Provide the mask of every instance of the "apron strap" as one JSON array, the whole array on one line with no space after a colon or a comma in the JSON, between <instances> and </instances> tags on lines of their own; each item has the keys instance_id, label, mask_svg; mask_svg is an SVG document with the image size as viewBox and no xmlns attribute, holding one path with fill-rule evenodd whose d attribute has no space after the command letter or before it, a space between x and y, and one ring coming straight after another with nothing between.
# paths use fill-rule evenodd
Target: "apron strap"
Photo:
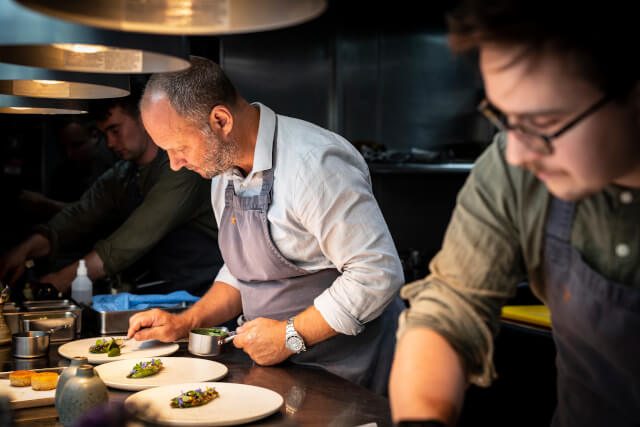
<instances>
[{"instance_id":1,"label":"apron strap","mask_svg":"<svg viewBox=\"0 0 640 427\"><path fill-rule=\"evenodd\" d=\"M570 242L571 232L575 209L575 202L566 202L551 195L550 208L548 215L546 230L547 234L554 237L559 240L565 242Z\"/></svg>"}]
</instances>

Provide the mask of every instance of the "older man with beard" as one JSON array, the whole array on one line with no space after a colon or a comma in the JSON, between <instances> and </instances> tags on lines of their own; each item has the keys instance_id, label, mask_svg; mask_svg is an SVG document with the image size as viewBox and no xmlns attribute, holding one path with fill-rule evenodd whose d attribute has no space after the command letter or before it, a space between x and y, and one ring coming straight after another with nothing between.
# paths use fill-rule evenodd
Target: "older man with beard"
<instances>
[{"instance_id":1,"label":"older man with beard","mask_svg":"<svg viewBox=\"0 0 640 427\"><path fill-rule=\"evenodd\" d=\"M270 365L289 359L295 363L320 367L381 393L385 392L394 344L394 329L401 305L396 293L404 281L401 266L392 238L373 195L367 165L355 148L340 136L307 122L279 115L261 103L250 104L237 94L229 79L216 64L206 59L193 57L190 70L151 76L140 107L144 124L154 141L168 152L173 170L185 167L212 179L212 203L219 230L219 244L225 263L208 293L192 309L175 316L159 310L138 314L130 319L129 337L170 341L186 335L191 328L221 324L242 313L243 323L233 343L259 364Z\"/></svg>"}]
</instances>

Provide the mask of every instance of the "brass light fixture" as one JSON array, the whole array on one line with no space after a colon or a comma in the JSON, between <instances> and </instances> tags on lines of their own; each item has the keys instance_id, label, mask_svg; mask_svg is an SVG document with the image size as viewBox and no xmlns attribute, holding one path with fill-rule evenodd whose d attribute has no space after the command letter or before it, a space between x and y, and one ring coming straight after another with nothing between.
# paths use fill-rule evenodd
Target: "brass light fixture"
<instances>
[{"instance_id":1,"label":"brass light fixture","mask_svg":"<svg viewBox=\"0 0 640 427\"><path fill-rule=\"evenodd\" d=\"M120 73L125 74L167 72L184 69L189 66L188 55L188 41L185 37L165 35L153 35L106 30L59 20L32 11L17 4L11 0L0 0L0 61L12 64L66 71L79 71L97 73Z\"/></svg>"},{"instance_id":2,"label":"brass light fixture","mask_svg":"<svg viewBox=\"0 0 640 427\"><path fill-rule=\"evenodd\" d=\"M34 67L27 67L0 63L0 94L34 97L85 99L122 97L129 94L129 76L120 74L106 74L58 71Z\"/></svg>"},{"instance_id":3,"label":"brass light fixture","mask_svg":"<svg viewBox=\"0 0 640 427\"><path fill-rule=\"evenodd\" d=\"M71 99L61 99L35 98L5 95L0 95L0 114L86 114L88 111L87 101Z\"/></svg>"},{"instance_id":4,"label":"brass light fixture","mask_svg":"<svg viewBox=\"0 0 640 427\"><path fill-rule=\"evenodd\" d=\"M159 34L212 35L243 33L276 29L299 24L319 16L326 10L328 0L66 0L62 1L40 0L15 0L22 5L54 17L106 29Z\"/></svg>"}]
</instances>

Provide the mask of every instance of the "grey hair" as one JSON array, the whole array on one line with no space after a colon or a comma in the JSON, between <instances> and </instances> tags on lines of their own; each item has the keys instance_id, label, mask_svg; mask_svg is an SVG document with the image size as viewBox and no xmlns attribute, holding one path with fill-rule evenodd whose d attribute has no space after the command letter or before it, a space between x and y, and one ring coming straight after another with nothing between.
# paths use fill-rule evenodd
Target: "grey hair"
<instances>
[{"instance_id":1,"label":"grey hair","mask_svg":"<svg viewBox=\"0 0 640 427\"><path fill-rule=\"evenodd\" d=\"M172 106L178 114L202 130L208 129L210 111L217 105L223 105L232 110L236 103L238 96L236 89L218 64L206 58L191 55L190 60L191 66L185 70L174 72L153 74L148 80L141 103L145 100L147 95L157 91L164 92Z\"/></svg>"}]
</instances>

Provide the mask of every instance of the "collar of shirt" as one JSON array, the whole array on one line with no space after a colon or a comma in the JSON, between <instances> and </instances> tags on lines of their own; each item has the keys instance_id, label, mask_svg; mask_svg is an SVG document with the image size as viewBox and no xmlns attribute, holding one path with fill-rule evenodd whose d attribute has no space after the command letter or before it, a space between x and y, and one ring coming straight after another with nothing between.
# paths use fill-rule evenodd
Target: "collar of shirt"
<instances>
[{"instance_id":1,"label":"collar of shirt","mask_svg":"<svg viewBox=\"0 0 640 427\"><path fill-rule=\"evenodd\" d=\"M240 181L240 184L245 184L251 181L257 173L271 169L273 164L273 145L276 122L276 117L275 112L268 107L260 103L256 102L251 104L260 110L259 126L256 144L254 151L253 168L245 178L241 172L236 166L225 173L228 179L236 181Z\"/></svg>"}]
</instances>

